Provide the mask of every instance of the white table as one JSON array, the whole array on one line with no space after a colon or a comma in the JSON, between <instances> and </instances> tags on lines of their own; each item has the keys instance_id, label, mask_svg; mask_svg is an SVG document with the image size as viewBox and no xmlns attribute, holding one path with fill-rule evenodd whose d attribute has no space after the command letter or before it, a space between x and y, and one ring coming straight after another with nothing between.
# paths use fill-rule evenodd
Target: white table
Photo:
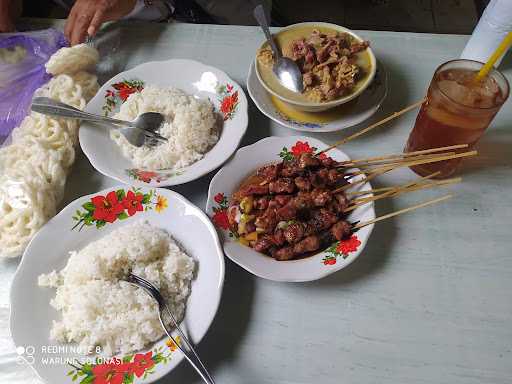
<instances>
[{"instance_id":1,"label":"white table","mask_svg":"<svg viewBox=\"0 0 512 384\"><path fill-rule=\"evenodd\" d=\"M512 253L511 239L512 203L509 194L512 188L512 110L510 99L496 119L479 146L480 158L467 161L462 173L465 181L456 187L457 197L446 203L391 220L376 226L369 245L359 259L348 268L317 282L302 284L280 284L256 278L227 260L225 287L218 315L199 349L220 384L372 383L383 384L417 383L454 384L509 383L512 376ZM118 35L120 45L110 57L104 57L103 66L115 72L147 61L174 58L191 58L221 68L240 84L245 84L246 75L255 50L264 35L255 27L197 25L131 24L122 26ZM467 40L466 36L361 31L362 35L370 40L377 56L389 70L390 86L389 96L374 121L421 98L437 65L458 56ZM8 330L9 288L18 260L0 260L0 383L17 384L39 382L27 367L18 366ZM347 145L344 149L354 157L401 152L416 115L411 113ZM79 196L113 186L114 182L94 171L84 156L79 155L66 190L66 204ZM268 120L251 103L249 128L244 145L270 135L291 135L295 133ZM207 189L212 174L174 189L204 209ZM425 191L377 204L378 215L441 193ZM200 383L199 379L187 364L182 364L161 382ZM396 184L415 177L409 170L401 170L380 178L375 184ZM314 135L327 142L332 142L346 133ZM512 81L512 59L503 62L508 79ZM48 26L48 22L31 20L32 28Z\"/></svg>"}]
</instances>

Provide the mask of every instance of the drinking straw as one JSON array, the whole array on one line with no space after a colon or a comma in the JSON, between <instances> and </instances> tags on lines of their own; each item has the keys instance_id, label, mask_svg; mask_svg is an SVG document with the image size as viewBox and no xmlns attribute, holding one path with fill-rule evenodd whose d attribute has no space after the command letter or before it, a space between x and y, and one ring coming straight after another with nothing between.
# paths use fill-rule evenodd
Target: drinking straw
<instances>
[{"instance_id":1,"label":"drinking straw","mask_svg":"<svg viewBox=\"0 0 512 384\"><path fill-rule=\"evenodd\" d=\"M475 81L479 81L486 76L494 65L497 60L506 52L512 43L512 32L509 32L488 60L475 77Z\"/></svg>"}]
</instances>

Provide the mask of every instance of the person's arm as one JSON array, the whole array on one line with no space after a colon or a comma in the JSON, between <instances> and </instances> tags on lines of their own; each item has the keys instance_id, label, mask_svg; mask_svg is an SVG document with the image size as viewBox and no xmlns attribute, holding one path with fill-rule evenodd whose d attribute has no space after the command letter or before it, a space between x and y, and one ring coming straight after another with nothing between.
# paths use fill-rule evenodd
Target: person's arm
<instances>
[{"instance_id":1,"label":"person's arm","mask_svg":"<svg viewBox=\"0 0 512 384\"><path fill-rule=\"evenodd\" d=\"M8 32L12 32L15 30L15 26L14 22L21 14L22 7L21 4L21 0L0 0L0 33Z\"/></svg>"},{"instance_id":2,"label":"person's arm","mask_svg":"<svg viewBox=\"0 0 512 384\"><path fill-rule=\"evenodd\" d=\"M118 20L131 13L135 6L137 0L77 0L71 10L65 26L65 34L72 45L78 44L84 42L87 36L94 36L104 22Z\"/></svg>"}]
</instances>

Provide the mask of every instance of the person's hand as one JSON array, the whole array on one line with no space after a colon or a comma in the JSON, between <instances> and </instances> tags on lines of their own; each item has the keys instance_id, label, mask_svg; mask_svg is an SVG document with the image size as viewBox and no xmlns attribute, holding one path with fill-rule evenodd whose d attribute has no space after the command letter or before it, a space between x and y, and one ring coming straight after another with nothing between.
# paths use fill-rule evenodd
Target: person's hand
<instances>
[{"instance_id":1,"label":"person's hand","mask_svg":"<svg viewBox=\"0 0 512 384\"><path fill-rule=\"evenodd\" d=\"M71 10L65 26L65 34L72 45L78 44L84 42L87 35L94 36L103 23L107 21L115 21L129 14L135 6L137 0L77 0Z\"/></svg>"},{"instance_id":2,"label":"person's hand","mask_svg":"<svg viewBox=\"0 0 512 384\"><path fill-rule=\"evenodd\" d=\"M21 3L16 0L0 0L0 33L11 32L15 31L14 19L18 17L21 12Z\"/></svg>"}]
</instances>

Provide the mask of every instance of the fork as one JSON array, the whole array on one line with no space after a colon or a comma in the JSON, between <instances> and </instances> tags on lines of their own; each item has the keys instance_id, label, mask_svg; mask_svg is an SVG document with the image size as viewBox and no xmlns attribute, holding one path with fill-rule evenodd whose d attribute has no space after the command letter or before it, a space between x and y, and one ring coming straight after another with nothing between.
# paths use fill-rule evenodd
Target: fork
<instances>
[{"instance_id":1,"label":"fork","mask_svg":"<svg viewBox=\"0 0 512 384\"><path fill-rule=\"evenodd\" d=\"M130 273L125 280L129 283L143 289L147 293L156 301L159 307L159 319L164 330L167 335L182 352L189 363L194 367L205 383L210 384L215 384L215 382L192 345L179 326L176 318L170 310L158 289L150 282L140 277ZM171 333L171 329L164 320L164 316L165 312L170 317L175 328L179 334L184 345L180 345Z\"/></svg>"}]
</instances>

